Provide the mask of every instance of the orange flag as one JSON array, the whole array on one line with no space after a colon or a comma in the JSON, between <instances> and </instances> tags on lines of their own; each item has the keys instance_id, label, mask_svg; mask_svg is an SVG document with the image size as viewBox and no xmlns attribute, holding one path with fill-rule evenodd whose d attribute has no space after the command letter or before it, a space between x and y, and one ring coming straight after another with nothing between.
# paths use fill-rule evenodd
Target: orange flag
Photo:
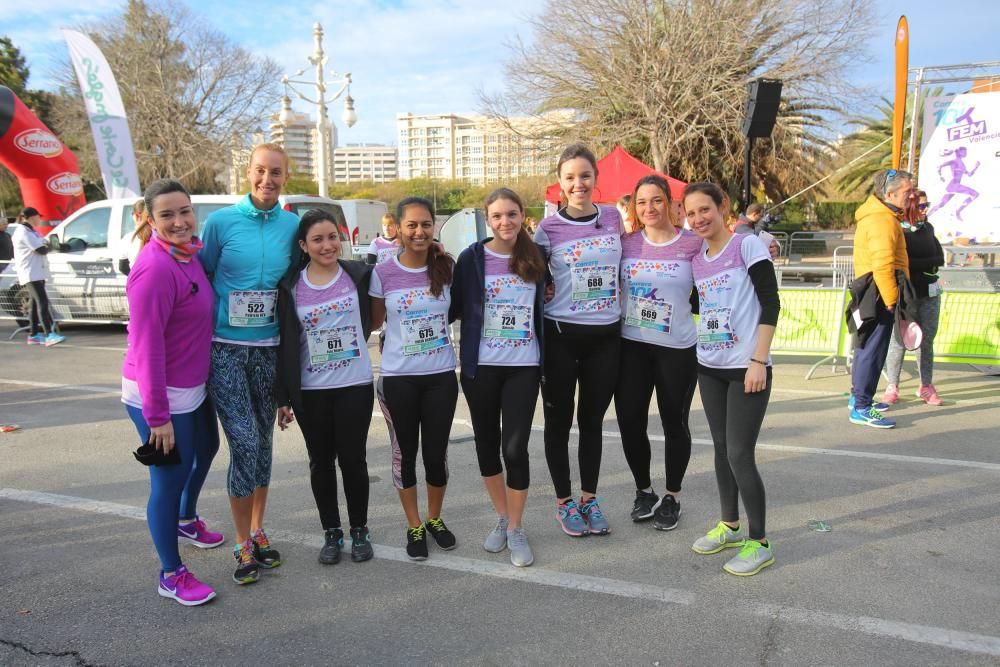
<instances>
[{"instance_id":1,"label":"orange flag","mask_svg":"<svg viewBox=\"0 0 1000 667\"><path fill-rule=\"evenodd\" d=\"M908 26L905 14L899 18L895 35L895 91L892 132L892 169L898 169L900 164L907 93L908 65L908 49L909 43Z\"/></svg>"}]
</instances>

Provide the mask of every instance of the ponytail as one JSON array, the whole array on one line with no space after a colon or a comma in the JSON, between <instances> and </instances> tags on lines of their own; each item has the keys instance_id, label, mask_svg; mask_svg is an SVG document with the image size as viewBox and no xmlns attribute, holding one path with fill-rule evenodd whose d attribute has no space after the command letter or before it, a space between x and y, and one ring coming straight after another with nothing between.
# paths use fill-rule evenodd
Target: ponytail
<instances>
[{"instance_id":1,"label":"ponytail","mask_svg":"<svg viewBox=\"0 0 1000 667\"><path fill-rule=\"evenodd\" d=\"M428 273L430 280L430 292L436 298L440 298L446 285L450 284L452 280L454 261L447 253L439 250L437 243L431 243L428 252L427 261Z\"/></svg>"}]
</instances>

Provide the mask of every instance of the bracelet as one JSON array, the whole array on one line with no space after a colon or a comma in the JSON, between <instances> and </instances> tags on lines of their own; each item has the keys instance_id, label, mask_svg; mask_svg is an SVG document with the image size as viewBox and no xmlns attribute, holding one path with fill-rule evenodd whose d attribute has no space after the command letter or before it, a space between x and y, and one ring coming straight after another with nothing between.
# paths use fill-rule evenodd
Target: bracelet
<instances>
[{"instance_id":1,"label":"bracelet","mask_svg":"<svg viewBox=\"0 0 1000 667\"><path fill-rule=\"evenodd\" d=\"M767 363L766 362L750 357L750 361L761 365L766 367Z\"/></svg>"}]
</instances>

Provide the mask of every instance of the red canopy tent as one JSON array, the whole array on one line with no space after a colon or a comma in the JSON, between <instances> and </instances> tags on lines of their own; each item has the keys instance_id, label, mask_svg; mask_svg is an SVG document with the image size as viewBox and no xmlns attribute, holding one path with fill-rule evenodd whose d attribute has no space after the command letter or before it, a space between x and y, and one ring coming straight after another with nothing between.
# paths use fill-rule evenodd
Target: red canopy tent
<instances>
[{"instance_id":1,"label":"red canopy tent","mask_svg":"<svg viewBox=\"0 0 1000 667\"><path fill-rule=\"evenodd\" d=\"M623 195L632 193L638 180L643 177L652 174L661 175L669 184L671 197L675 201L681 200L686 183L656 171L629 154L619 144L604 158L598 160L597 168L599 173L593 199L594 203L615 203ZM559 203L561 191L559 184L555 183L546 189L546 202Z\"/></svg>"}]
</instances>

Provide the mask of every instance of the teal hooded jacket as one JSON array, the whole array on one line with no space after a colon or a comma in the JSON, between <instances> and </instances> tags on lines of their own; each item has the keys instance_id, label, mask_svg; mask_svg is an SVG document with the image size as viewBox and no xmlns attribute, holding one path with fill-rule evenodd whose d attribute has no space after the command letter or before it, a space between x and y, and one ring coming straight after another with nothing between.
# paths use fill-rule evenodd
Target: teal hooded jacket
<instances>
[{"instance_id":1,"label":"teal hooded jacket","mask_svg":"<svg viewBox=\"0 0 1000 667\"><path fill-rule=\"evenodd\" d=\"M238 203L212 213L207 219L202 233L203 247L198 255L206 272L210 275L215 295L214 338L246 344L277 343L279 328L276 311L266 319L267 324L252 326L240 326L232 324L230 316L230 296L233 291L276 292L278 285L298 251L295 241L299 220L295 214L282 210L279 203L269 210L261 210L255 207L248 194Z\"/></svg>"}]
</instances>

